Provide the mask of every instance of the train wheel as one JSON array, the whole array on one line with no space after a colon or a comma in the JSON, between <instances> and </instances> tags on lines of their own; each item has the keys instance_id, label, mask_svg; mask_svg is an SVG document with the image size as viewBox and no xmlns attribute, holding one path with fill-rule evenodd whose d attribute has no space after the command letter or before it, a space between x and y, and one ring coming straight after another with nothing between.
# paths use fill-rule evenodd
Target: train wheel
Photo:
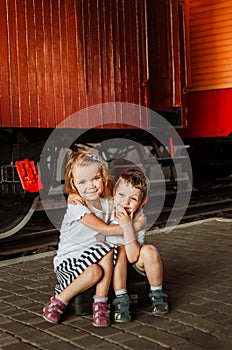
<instances>
[{"instance_id":1,"label":"train wheel","mask_svg":"<svg viewBox=\"0 0 232 350\"><path fill-rule=\"evenodd\" d=\"M24 197L16 198L13 196L0 196L0 214L1 218L0 235L0 240L5 238L13 235L23 228L30 219L34 212L36 208L39 198L39 196L34 197L29 195L25 193Z\"/></svg>"}]
</instances>

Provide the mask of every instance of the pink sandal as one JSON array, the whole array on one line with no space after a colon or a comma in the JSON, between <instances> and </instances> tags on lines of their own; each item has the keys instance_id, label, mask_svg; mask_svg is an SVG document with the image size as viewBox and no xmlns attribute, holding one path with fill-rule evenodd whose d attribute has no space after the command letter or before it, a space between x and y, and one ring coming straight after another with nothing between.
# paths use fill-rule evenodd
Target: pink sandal
<instances>
[{"instance_id":1,"label":"pink sandal","mask_svg":"<svg viewBox=\"0 0 232 350\"><path fill-rule=\"evenodd\" d=\"M94 302L92 307L93 311L93 323L92 321L93 326L98 327L108 327L110 324L110 311L106 302Z\"/></svg>"},{"instance_id":2,"label":"pink sandal","mask_svg":"<svg viewBox=\"0 0 232 350\"><path fill-rule=\"evenodd\" d=\"M60 321L61 317L63 313L66 308L66 304L62 302L62 301L55 297L52 297L43 310L43 315L44 319L51 323L58 324Z\"/></svg>"}]
</instances>

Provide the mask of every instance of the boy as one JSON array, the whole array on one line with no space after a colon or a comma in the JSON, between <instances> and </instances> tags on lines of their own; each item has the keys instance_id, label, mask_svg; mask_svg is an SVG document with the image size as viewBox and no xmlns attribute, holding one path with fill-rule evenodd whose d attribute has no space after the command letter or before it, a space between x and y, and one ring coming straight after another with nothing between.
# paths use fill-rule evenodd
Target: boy
<instances>
[{"instance_id":1,"label":"boy","mask_svg":"<svg viewBox=\"0 0 232 350\"><path fill-rule=\"evenodd\" d=\"M129 262L133 264L133 268L139 273L147 277L150 285L150 290L149 297L151 298L153 315L162 315L167 313L169 309L167 301L167 295L162 291L163 273L162 261L156 248L152 245L144 244L144 239L145 229L136 233L133 226L133 220L140 212L147 199L147 180L142 171L138 168L132 168L124 171L119 177L116 183L114 191L114 202L115 212L114 217L119 223L123 231L123 237L119 236L106 236L107 241L118 245L119 250L119 254L125 254ZM125 264L121 266L116 264L113 279L113 285L116 297L113 302L115 309L115 313L114 318L116 322L125 322L131 320L129 309L129 299L126 288L126 277Z\"/></svg>"}]
</instances>

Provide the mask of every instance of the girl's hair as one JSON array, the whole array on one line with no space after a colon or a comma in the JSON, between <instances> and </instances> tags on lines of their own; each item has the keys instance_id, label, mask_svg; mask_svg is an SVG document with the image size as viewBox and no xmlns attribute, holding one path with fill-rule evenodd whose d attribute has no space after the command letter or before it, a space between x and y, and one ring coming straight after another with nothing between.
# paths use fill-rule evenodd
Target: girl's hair
<instances>
[{"instance_id":1,"label":"girl's hair","mask_svg":"<svg viewBox=\"0 0 232 350\"><path fill-rule=\"evenodd\" d=\"M79 194L74 184L73 177L73 168L77 166L86 167L93 164L98 166L99 171L103 181L104 187L103 194L102 192L101 197L106 198L111 198L112 194L113 186L113 182L112 177L106 163L104 161L97 153L91 150L83 149L79 149L78 151L72 152L71 156L66 165L65 171L65 175L64 182L65 180L64 188L67 194L75 193Z\"/></svg>"},{"instance_id":2,"label":"girl's hair","mask_svg":"<svg viewBox=\"0 0 232 350\"><path fill-rule=\"evenodd\" d=\"M125 181L125 182L130 184L131 186L136 188L140 190L142 195L141 202L142 202L147 198L148 192L148 180L140 168L129 168L127 169L121 173L115 185L115 191L119 185L122 182L120 181Z\"/></svg>"}]
</instances>

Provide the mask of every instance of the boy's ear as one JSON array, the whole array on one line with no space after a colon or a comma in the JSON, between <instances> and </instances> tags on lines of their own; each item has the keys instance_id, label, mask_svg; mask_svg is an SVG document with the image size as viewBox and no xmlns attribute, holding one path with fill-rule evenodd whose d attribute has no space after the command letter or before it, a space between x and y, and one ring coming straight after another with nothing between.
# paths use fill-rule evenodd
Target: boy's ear
<instances>
[{"instance_id":1,"label":"boy's ear","mask_svg":"<svg viewBox=\"0 0 232 350\"><path fill-rule=\"evenodd\" d=\"M141 202L140 207L142 207L146 204L148 200L148 196Z\"/></svg>"}]
</instances>

